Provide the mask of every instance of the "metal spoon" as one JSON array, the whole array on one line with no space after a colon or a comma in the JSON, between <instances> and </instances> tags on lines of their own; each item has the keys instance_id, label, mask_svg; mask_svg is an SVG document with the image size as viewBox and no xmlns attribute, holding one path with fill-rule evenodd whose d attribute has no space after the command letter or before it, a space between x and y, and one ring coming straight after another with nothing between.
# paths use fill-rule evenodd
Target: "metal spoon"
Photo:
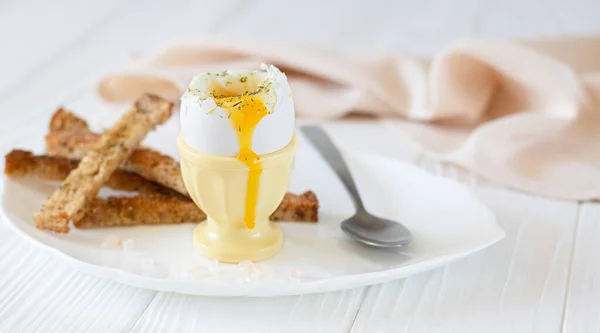
<instances>
[{"instance_id":1,"label":"metal spoon","mask_svg":"<svg viewBox=\"0 0 600 333\"><path fill-rule=\"evenodd\" d=\"M308 139L317 149L337 174L350 193L356 208L356 212L354 216L346 220L341 223L341 229L347 234L359 242L372 246L385 248L394 247L399 247L407 244L412 241L412 235L410 231L400 223L371 215L365 209L349 170L342 156L330 138L323 129L317 126L303 126L302 129Z\"/></svg>"}]
</instances>

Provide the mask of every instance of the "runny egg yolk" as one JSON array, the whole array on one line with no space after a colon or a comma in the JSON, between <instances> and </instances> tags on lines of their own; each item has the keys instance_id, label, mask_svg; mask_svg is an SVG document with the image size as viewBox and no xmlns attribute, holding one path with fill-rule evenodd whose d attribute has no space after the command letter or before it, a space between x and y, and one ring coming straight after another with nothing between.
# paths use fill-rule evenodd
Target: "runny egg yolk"
<instances>
[{"instance_id":1,"label":"runny egg yolk","mask_svg":"<svg viewBox=\"0 0 600 333\"><path fill-rule=\"evenodd\" d=\"M252 142L255 129L258 124L268 113L266 106L260 97L255 95L241 95L239 96L228 96L215 98L215 102L226 111L232 127L236 132L240 149L236 157L239 161L248 167L248 175L245 204L244 222L249 229L253 229L255 225L256 209L258 198L260 176L262 172L262 164L259 157L252 149Z\"/></svg>"}]
</instances>

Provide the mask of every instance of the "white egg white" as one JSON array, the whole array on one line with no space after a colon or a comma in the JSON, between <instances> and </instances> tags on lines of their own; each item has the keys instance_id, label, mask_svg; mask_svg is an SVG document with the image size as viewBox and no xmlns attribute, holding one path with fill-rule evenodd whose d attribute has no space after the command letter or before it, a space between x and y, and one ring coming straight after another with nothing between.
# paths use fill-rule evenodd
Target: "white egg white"
<instances>
[{"instance_id":1,"label":"white egg white","mask_svg":"<svg viewBox=\"0 0 600 333\"><path fill-rule=\"evenodd\" d=\"M290 87L285 74L272 65L262 65L260 70L230 70L219 73L202 73L193 78L187 90L181 98L181 132L184 140L192 148L203 153L224 156L235 156L240 150L236 131L227 116L229 111L217 106L212 94L214 87L218 87L221 91L225 90L236 95L254 91L268 84L272 88L262 95L269 114L263 117L255 129L252 144L252 150L259 155L263 155L278 151L286 146L292 140L295 129L295 110Z\"/></svg>"}]
</instances>

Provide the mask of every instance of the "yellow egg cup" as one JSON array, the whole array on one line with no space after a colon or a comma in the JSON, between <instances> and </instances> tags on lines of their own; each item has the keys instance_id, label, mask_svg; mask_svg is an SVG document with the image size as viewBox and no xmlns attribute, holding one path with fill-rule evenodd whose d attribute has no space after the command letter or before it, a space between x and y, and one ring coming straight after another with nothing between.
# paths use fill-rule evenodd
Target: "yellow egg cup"
<instances>
[{"instance_id":1,"label":"yellow egg cup","mask_svg":"<svg viewBox=\"0 0 600 333\"><path fill-rule=\"evenodd\" d=\"M177 144L181 157L181 171L186 188L194 202L206 213L207 219L199 224L194 231L194 247L206 257L229 263L238 263L245 260L258 261L268 258L279 252L282 246L283 236L281 229L268 219L282 201L288 186L297 147L296 135L287 146L280 150L270 154L260 156L263 169L260 179L256 212L255 228L249 230L244 221L246 192L248 176L248 167L233 157L225 157L201 153L187 145L180 133Z\"/></svg>"}]
</instances>

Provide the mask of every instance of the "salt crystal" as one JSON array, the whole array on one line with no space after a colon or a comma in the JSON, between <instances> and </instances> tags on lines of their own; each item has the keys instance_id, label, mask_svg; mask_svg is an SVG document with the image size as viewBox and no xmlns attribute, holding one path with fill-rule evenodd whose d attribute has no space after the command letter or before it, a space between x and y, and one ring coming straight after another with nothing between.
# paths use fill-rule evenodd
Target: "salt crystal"
<instances>
[{"instance_id":1,"label":"salt crystal","mask_svg":"<svg viewBox=\"0 0 600 333\"><path fill-rule=\"evenodd\" d=\"M263 264L259 266L257 265L261 270L261 275L267 278L271 278L275 276L275 271L273 267L269 265L265 264Z\"/></svg>"},{"instance_id":2,"label":"salt crystal","mask_svg":"<svg viewBox=\"0 0 600 333\"><path fill-rule=\"evenodd\" d=\"M216 260L209 260L206 262L206 266L208 270L214 272L218 272L219 270L219 262Z\"/></svg>"},{"instance_id":3,"label":"salt crystal","mask_svg":"<svg viewBox=\"0 0 600 333\"><path fill-rule=\"evenodd\" d=\"M132 239L126 239L123 243L123 251L126 252L133 252L134 250L134 240Z\"/></svg>"},{"instance_id":4,"label":"salt crystal","mask_svg":"<svg viewBox=\"0 0 600 333\"><path fill-rule=\"evenodd\" d=\"M299 272L296 268L292 268L289 273L288 280L289 282L294 283L300 283L301 281L301 279L299 277Z\"/></svg>"},{"instance_id":5,"label":"salt crystal","mask_svg":"<svg viewBox=\"0 0 600 333\"><path fill-rule=\"evenodd\" d=\"M202 277L206 272L207 271L205 267L200 265L191 265L193 266L189 266L186 272L187 273L187 277L191 278L195 278Z\"/></svg>"},{"instance_id":6,"label":"salt crystal","mask_svg":"<svg viewBox=\"0 0 600 333\"><path fill-rule=\"evenodd\" d=\"M246 261L241 261L238 265L242 267L247 269L247 273L250 278L254 279L258 279L263 276L264 272L264 271L261 267L255 266L253 262L248 260Z\"/></svg>"},{"instance_id":7,"label":"salt crystal","mask_svg":"<svg viewBox=\"0 0 600 333\"><path fill-rule=\"evenodd\" d=\"M177 277L184 279L189 279L191 276L190 271L182 269L178 271Z\"/></svg>"},{"instance_id":8,"label":"salt crystal","mask_svg":"<svg viewBox=\"0 0 600 333\"><path fill-rule=\"evenodd\" d=\"M101 244L101 248L106 249L114 249L119 248L122 244L120 238L114 235L110 235L105 238L105 239Z\"/></svg>"},{"instance_id":9,"label":"salt crystal","mask_svg":"<svg viewBox=\"0 0 600 333\"><path fill-rule=\"evenodd\" d=\"M258 267L253 267L253 268L248 270L250 271L248 272L251 278L256 279L260 279L264 274L264 270Z\"/></svg>"},{"instance_id":10,"label":"salt crystal","mask_svg":"<svg viewBox=\"0 0 600 333\"><path fill-rule=\"evenodd\" d=\"M169 268L169 275L170 277L187 279L189 276L189 274L187 270L183 269L182 268L175 265L171 265Z\"/></svg>"},{"instance_id":11,"label":"salt crystal","mask_svg":"<svg viewBox=\"0 0 600 333\"><path fill-rule=\"evenodd\" d=\"M300 278L293 277L289 277L288 282L292 283L297 284L302 282Z\"/></svg>"},{"instance_id":12,"label":"salt crystal","mask_svg":"<svg viewBox=\"0 0 600 333\"><path fill-rule=\"evenodd\" d=\"M254 266L253 262L249 260L243 260L245 261L241 261L238 265L245 268L249 268Z\"/></svg>"},{"instance_id":13,"label":"salt crystal","mask_svg":"<svg viewBox=\"0 0 600 333\"><path fill-rule=\"evenodd\" d=\"M141 260L141 266L142 270L146 271L155 269L155 263L153 259L147 258L145 258Z\"/></svg>"}]
</instances>

